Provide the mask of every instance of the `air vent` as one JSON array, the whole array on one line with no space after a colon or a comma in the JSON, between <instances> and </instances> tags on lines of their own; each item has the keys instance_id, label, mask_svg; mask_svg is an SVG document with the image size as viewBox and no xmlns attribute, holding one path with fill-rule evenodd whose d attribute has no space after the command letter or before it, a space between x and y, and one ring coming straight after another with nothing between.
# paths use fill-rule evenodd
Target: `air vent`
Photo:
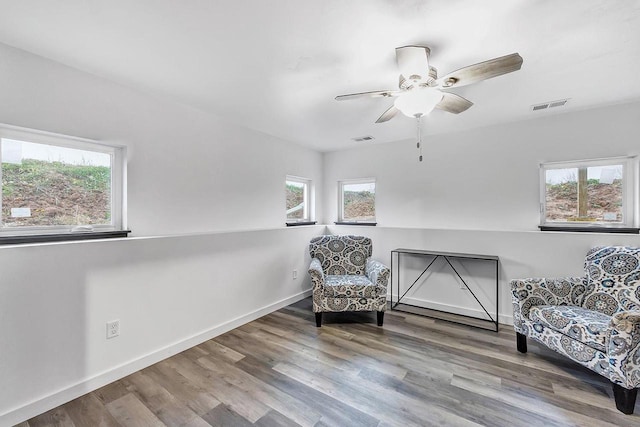
<instances>
[{"instance_id":1,"label":"air vent","mask_svg":"<svg viewBox=\"0 0 640 427\"><path fill-rule=\"evenodd\" d=\"M366 142L371 141L375 138L371 136L364 136L362 137L358 137L352 138L353 141L358 142Z\"/></svg>"},{"instance_id":2,"label":"air vent","mask_svg":"<svg viewBox=\"0 0 640 427\"><path fill-rule=\"evenodd\" d=\"M549 108L558 107L564 106L568 101L566 98L565 100L555 101L549 104Z\"/></svg>"},{"instance_id":3,"label":"air vent","mask_svg":"<svg viewBox=\"0 0 640 427\"><path fill-rule=\"evenodd\" d=\"M552 101L544 103L534 105L530 106L532 111L536 111L557 107L561 107L566 105L569 99L564 99L562 100Z\"/></svg>"}]
</instances>

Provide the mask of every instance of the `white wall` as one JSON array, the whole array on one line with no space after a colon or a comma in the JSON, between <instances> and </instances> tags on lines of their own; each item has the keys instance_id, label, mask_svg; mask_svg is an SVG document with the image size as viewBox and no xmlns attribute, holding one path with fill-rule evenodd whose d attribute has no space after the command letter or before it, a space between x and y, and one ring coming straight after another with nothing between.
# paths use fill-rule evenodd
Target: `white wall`
<instances>
[{"instance_id":1,"label":"white wall","mask_svg":"<svg viewBox=\"0 0 640 427\"><path fill-rule=\"evenodd\" d=\"M0 291L0 379L0 425L13 425L94 389L306 296L311 285L306 271L310 262L305 242L324 231L323 225L277 229L164 237L136 238L0 247L0 270L3 276ZM106 322L120 319L121 336L106 340ZM298 279L292 280L293 269L298 270Z\"/></svg>"},{"instance_id":2,"label":"white wall","mask_svg":"<svg viewBox=\"0 0 640 427\"><path fill-rule=\"evenodd\" d=\"M372 145L358 149L327 153L325 157L325 189L324 218L329 222L335 221L337 214L337 180L349 178L376 177L376 214L379 226L498 230L536 230L539 223L539 162L575 160L640 154L639 130L640 102L553 116L543 116L539 119L477 129L453 134L428 136L423 139L424 162L418 163L415 141Z\"/></svg>"},{"instance_id":3,"label":"white wall","mask_svg":"<svg viewBox=\"0 0 640 427\"><path fill-rule=\"evenodd\" d=\"M640 246L640 236L624 234L577 233L477 230L463 230L419 228L344 226L333 225L327 227L330 234L354 234L365 235L373 239L373 257L391 266L391 250L398 248L405 248L447 252L457 252L499 256L499 323L512 324L512 305L509 281L517 278L583 276L584 255L592 247L600 245L619 245ZM444 309L462 314L471 314L464 311L479 309L469 297L468 291L461 290L459 286L448 286L449 293L443 297L442 288L450 283L439 282L427 285L427 289L434 289L434 296L430 297L423 293L422 297L426 305L436 308L432 303L440 303ZM402 270L403 280L414 280L420 272ZM473 283L477 281L472 274L463 277Z\"/></svg>"},{"instance_id":4,"label":"white wall","mask_svg":"<svg viewBox=\"0 0 640 427\"><path fill-rule=\"evenodd\" d=\"M581 275L583 259L586 252L592 246L612 244L640 245L640 236L590 233L537 232L539 221L539 162L633 155L640 154L639 131L640 103L631 103L531 120L452 134L426 137L424 143L424 162L419 164L414 141L374 145L351 150L325 154L325 218L334 222L337 216L337 180L349 178L376 177L376 227L328 226L329 231L335 234L364 234L374 238L374 254L382 261L390 263L390 251L396 248L406 248L494 255L500 256L500 322L511 323L512 314L509 280L520 277ZM420 297L434 307L433 303L448 305L450 310L461 312L478 308L467 293L458 286L450 286L447 294L434 288L445 283L424 285L434 291L430 298L424 291ZM406 279L421 272L415 269L403 273Z\"/></svg>"},{"instance_id":5,"label":"white wall","mask_svg":"<svg viewBox=\"0 0 640 427\"><path fill-rule=\"evenodd\" d=\"M285 228L285 178L287 174L311 178L322 195L322 154L237 126L191 108L143 94L28 53L0 44L0 123L117 143L128 147L128 224L136 238L0 248L0 325L0 425L15 424L95 388L304 296L310 285L307 275L306 245L311 237L323 232L324 226ZM121 320L121 337L106 341L106 322L117 318ZM299 279L292 281L292 269L297 269Z\"/></svg>"},{"instance_id":6,"label":"white wall","mask_svg":"<svg viewBox=\"0 0 640 427\"><path fill-rule=\"evenodd\" d=\"M214 116L164 99L155 98L31 54L0 44L0 123L117 143L128 147L128 224L134 236L163 235L206 231L278 227L284 226L285 214L284 180L287 174L313 179L317 191L322 195L322 154L255 131L229 124Z\"/></svg>"}]
</instances>

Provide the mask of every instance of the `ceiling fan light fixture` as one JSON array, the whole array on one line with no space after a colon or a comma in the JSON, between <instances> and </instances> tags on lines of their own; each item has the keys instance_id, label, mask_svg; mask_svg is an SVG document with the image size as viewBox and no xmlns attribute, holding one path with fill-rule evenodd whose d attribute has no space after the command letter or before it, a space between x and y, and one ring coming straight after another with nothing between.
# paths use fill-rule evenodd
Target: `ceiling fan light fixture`
<instances>
[{"instance_id":1,"label":"ceiling fan light fixture","mask_svg":"<svg viewBox=\"0 0 640 427\"><path fill-rule=\"evenodd\" d=\"M418 117L430 113L443 98L443 93L437 90L429 89L424 89L420 90L413 90L397 97L393 105L404 114L409 117Z\"/></svg>"}]
</instances>

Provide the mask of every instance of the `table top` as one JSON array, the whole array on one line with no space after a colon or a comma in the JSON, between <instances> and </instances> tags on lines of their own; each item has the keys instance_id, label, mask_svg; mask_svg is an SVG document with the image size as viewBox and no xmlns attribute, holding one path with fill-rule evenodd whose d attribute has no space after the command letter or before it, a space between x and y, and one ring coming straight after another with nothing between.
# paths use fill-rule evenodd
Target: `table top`
<instances>
[{"instance_id":1,"label":"table top","mask_svg":"<svg viewBox=\"0 0 640 427\"><path fill-rule=\"evenodd\" d=\"M414 249L398 248L391 251L391 252L420 255L443 256L445 257L460 258L478 259L485 260L493 260L498 261L499 257L494 255L476 254L465 253L447 252L434 251Z\"/></svg>"}]
</instances>

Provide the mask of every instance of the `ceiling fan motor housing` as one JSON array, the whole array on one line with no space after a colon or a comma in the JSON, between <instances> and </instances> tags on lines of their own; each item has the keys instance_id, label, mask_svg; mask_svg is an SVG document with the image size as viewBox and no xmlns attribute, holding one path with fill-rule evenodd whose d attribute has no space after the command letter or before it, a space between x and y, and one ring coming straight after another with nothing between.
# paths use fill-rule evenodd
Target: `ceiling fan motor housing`
<instances>
[{"instance_id":1,"label":"ceiling fan motor housing","mask_svg":"<svg viewBox=\"0 0 640 427\"><path fill-rule=\"evenodd\" d=\"M423 46L405 46L396 48L396 59L400 75L400 89L407 89L413 86L429 86L437 77L437 70L429 65L430 48Z\"/></svg>"},{"instance_id":2,"label":"ceiling fan motor housing","mask_svg":"<svg viewBox=\"0 0 640 427\"><path fill-rule=\"evenodd\" d=\"M416 87L428 87L435 86L437 78L437 70L435 67L429 66L429 71L428 76L424 77L420 75L415 74L411 76L407 79L401 74L399 80L400 81L399 86L400 89L405 90L410 89Z\"/></svg>"}]
</instances>

